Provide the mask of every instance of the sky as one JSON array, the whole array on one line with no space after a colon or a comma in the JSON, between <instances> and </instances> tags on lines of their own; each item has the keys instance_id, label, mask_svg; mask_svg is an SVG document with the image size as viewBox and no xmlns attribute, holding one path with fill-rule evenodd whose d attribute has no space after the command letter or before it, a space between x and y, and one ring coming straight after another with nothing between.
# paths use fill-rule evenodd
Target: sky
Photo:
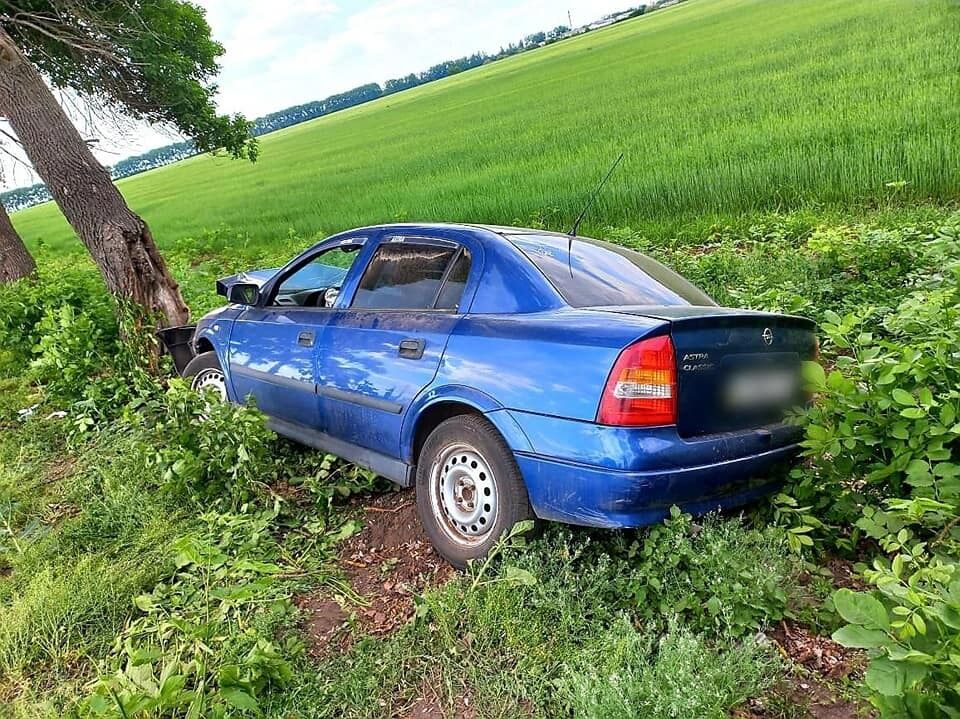
<instances>
[{"instance_id":1,"label":"sky","mask_svg":"<svg viewBox=\"0 0 960 719\"><path fill-rule=\"evenodd\" d=\"M424 70L442 61L482 51L492 52L533 32L568 24L568 11L575 27L638 3L633 0L401 0L193 0L206 10L213 37L224 45L216 101L220 112L245 114L249 119L290 106L322 98L370 82L379 82ZM121 130L99 127L96 154L105 165L182 138L168 129L133 124ZM0 187L9 188L36 182L29 170L4 158Z\"/></svg>"}]
</instances>

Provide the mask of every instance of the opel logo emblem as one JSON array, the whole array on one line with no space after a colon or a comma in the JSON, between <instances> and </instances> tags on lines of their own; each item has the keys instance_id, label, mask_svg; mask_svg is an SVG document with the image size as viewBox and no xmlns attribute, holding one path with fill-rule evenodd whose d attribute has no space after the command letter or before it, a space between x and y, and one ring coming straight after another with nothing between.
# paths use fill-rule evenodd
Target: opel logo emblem
<instances>
[{"instance_id":1,"label":"opel logo emblem","mask_svg":"<svg viewBox=\"0 0 960 719\"><path fill-rule=\"evenodd\" d=\"M772 344L774 337L772 330L768 327L763 330L762 334L762 338L764 342L768 346Z\"/></svg>"}]
</instances>

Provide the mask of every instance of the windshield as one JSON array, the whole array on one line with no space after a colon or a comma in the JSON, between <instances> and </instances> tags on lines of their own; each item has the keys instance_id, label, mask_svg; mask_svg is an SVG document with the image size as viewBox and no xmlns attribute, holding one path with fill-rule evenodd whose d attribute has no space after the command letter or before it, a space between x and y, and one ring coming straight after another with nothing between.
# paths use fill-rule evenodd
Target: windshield
<instances>
[{"instance_id":1,"label":"windshield","mask_svg":"<svg viewBox=\"0 0 960 719\"><path fill-rule=\"evenodd\" d=\"M573 307L629 306L634 305L661 306L691 305L696 306L715 306L715 302L701 290L667 267L640 253L609 243L587 238L574 238L568 267L568 237L559 235L512 235L508 238L535 264L560 293L566 302Z\"/></svg>"}]
</instances>

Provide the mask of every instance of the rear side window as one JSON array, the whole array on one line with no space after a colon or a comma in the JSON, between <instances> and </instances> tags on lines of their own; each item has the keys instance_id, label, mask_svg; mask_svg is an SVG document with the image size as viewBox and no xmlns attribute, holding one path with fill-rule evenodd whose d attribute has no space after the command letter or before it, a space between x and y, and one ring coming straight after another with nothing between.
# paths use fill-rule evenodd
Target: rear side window
<instances>
[{"instance_id":1,"label":"rear side window","mask_svg":"<svg viewBox=\"0 0 960 719\"><path fill-rule=\"evenodd\" d=\"M642 254L613 244L587 238L574 238L569 259L567 249L568 238L562 236L514 235L509 238L556 288L571 307L632 306L674 306L679 305L712 306L716 304L707 294L667 267Z\"/></svg>"},{"instance_id":2,"label":"rear side window","mask_svg":"<svg viewBox=\"0 0 960 719\"><path fill-rule=\"evenodd\" d=\"M457 247L407 242L388 242L378 248L365 271L351 307L367 309L404 309L417 310L440 309L456 309L460 301L469 269L469 255ZM464 268L463 261L465 255L467 260Z\"/></svg>"},{"instance_id":3,"label":"rear side window","mask_svg":"<svg viewBox=\"0 0 960 719\"><path fill-rule=\"evenodd\" d=\"M461 249L453 261L439 295L436 304L436 309L453 310L458 309L466 284L471 264L471 255L466 249Z\"/></svg>"}]
</instances>

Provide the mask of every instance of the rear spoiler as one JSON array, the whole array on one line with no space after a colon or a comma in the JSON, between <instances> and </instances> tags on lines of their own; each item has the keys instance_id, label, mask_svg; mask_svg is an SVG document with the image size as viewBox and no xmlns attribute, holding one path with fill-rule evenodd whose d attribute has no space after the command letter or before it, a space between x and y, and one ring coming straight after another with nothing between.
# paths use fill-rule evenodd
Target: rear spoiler
<instances>
[{"instance_id":1,"label":"rear spoiler","mask_svg":"<svg viewBox=\"0 0 960 719\"><path fill-rule=\"evenodd\" d=\"M192 341L197 325L187 325L159 330L156 334L167 353L171 355L177 373L182 376L186 367L195 355Z\"/></svg>"}]
</instances>

